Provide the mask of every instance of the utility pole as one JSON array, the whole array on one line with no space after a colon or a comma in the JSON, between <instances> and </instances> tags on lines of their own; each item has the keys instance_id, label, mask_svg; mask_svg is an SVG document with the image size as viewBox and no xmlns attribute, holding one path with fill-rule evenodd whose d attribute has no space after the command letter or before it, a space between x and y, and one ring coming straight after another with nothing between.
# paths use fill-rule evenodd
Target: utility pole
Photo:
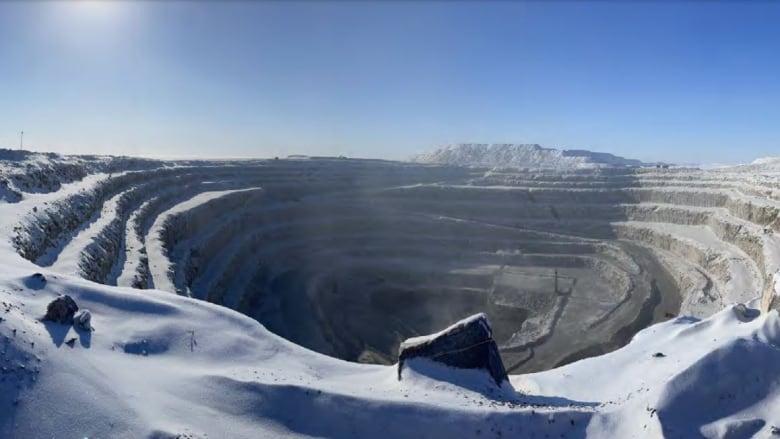
<instances>
[{"instance_id":1,"label":"utility pole","mask_svg":"<svg viewBox=\"0 0 780 439\"><path fill-rule=\"evenodd\" d=\"M21 131L20 134L20 144L19 148L20 150L23 149L23 137L24 131Z\"/></svg>"}]
</instances>

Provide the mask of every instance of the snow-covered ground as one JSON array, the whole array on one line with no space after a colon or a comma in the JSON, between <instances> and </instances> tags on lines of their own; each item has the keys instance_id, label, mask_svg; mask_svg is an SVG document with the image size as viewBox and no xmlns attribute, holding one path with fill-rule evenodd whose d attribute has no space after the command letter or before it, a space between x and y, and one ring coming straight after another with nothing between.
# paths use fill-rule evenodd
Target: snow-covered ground
<instances>
[{"instance_id":1,"label":"snow-covered ground","mask_svg":"<svg viewBox=\"0 0 780 439\"><path fill-rule=\"evenodd\" d=\"M431 152L420 154L412 159L417 162L464 166L472 166L496 168L562 169L560 170L589 169L603 167L636 167L646 165L638 160L624 158L607 153L602 153L583 150L561 150L550 148L544 148L535 144L456 144L444 146Z\"/></svg>"},{"instance_id":2,"label":"snow-covered ground","mask_svg":"<svg viewBox=\"0 0 780 439\"><path fill-rule=\"evenodd\" d=\"M189 437L193 438L318 437L715 437L738 438L780 436L780 327L775 289L779 278L780 182L774 174L734 168L711 170L596 170L583 173L493 171L348 160L169 162L98 157L61 157L7 152L0 166L6 195L0 205L0 437ZM443 290L463 298L485 295L497 335L528 334L530 327L508 328L515 308L533 312L542 342L515 352L508 341L502 357L529 355L555 364L562 353L570 353L565 366L530 374L515 374L499 389L483 371L453 369L422 359L410 359L401 381L394 365L360 364L313 352L273 333L267 327L325 352L339 339L361 338L365 334L324 334L324 313L344 308L338 318L367 310L360 302L338 301L356 288L362 298L395 293L414 286L435 298ZM42 320L48 302L64 293L92 312L93 333ZM256 285L277 287L295 301L332 304L288 320L280 319L293 304ZM359 327L377 337L423 323L386 319ZM554 283L563 300L546 301L543 293ZM443 316L429 325L456 317L456 310L434 307ZM91 282L97 279L108 284L155 286L164 290L138 289ZM365 351L365 358L381 358L388 353ZM583 326L581 338L579 346L570 341Z\"/></svg>"}]
</instances>

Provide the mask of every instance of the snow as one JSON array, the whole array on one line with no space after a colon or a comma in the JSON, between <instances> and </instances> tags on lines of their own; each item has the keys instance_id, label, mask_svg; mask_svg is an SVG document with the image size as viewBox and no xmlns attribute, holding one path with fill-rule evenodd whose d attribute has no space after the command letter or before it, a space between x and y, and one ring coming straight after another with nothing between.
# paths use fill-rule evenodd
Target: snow
<instances>
[{"instance_id":1,"label":"snow","mask_svg":"<svg viewBox=\"0 0 780 439\"><path fill-rule=\"evenodd\" d=\"M774 293L774 297L780 297L780 274L776 273L773 275L772 282Z\"/></svg>"},{"instance_id":2,"label":"snow","mask_svg":"<svg viewBox=\"0 0 780 439\"><path fill-rule=\"evenodd\" d=\"M412 159L416 162L466 166L497 168L566 169L586 169L604 167L634 167L646 165L640 161L624 158L605 153L601 153L584 150L560 150L549 148L544 148L535 144L457 144L442 147L432 152L420 154Z\"/></svg>"},{"instance_id":3,"label":"snow","mask_svg":"<svg viewBox=\"0 0 780 439\"><path fill-rule=\"evenodd\" d=\"M176 294L167 251L160 238L166 220L237 191L205 191L157 216L147 236L139 238L124 226L126 242L133 246L124 258L140 259L142 244L148 252L155 289L144 290L98 284L78 277L79 254L113 218L118 194L109 194L94 217L51 247L52 265L40 266L21 257L11 241L18 226L34 220L44 206L89 189L106 178L112 158L85 159L7 154L0 166L0 175L24 175L25 163L35 160L35 169L55 169L70 162L85 167L60 180L11 179L10 190L17 191L16 180L31 184L0 206L0 438L77 437L169 437L218 438L333 437L343 438L390 437L470 438L477 437L770 437L780 425L780 319L777 310L759 311L759 297L764 285L773 296L780 294L780 248L772 221L757 220L752 210L745 214L736 204L745 201L771 210L779 203L769 195L763 199L734 190L705 189L698 195L727 194L729 206L676 206L690 213L677 224L644 220L607 221L610 226L641 228L668 235L688 246L663 249L671 264L692 258L683 252L692 249L708 257L690 264L720 284L723 299L742 298L742 305L727 299L717 313L702 319L682 316L644 328L620 349L539 373L514 375L499 389L483 371L453 369L421 358L410 359L403 380L398 381L396 366L351 363L310 351L278 336L250 317L222 306ZM49 302L63 293L74 298L93 331L41 320ZM744 189L759 192L776 180L760 181L751 174L733 170L721 175L739 180ZM651 189L670 198L657 206L674 203L684 184ZM575 231L559 228L536 232L537 237L564 236L574 240ZM579 156L558 155L558 164L591 166ZM488 224L492 228L509 228L503 224L452 215L453 220ZM130 285L130 273L119 274L119 284ZM411 344L427 342L434 334L410 339ZM469 189L462 181L448 186L455 191ZM649 239L648 248L661 249L661 244ZM417 186L396 184L393 190L409 189ZM646 185L665 180L660 177L644 180ZM579 238L579 242L596 243L596 238ZM443 217L420 211L419 217ZM709 175L692 175L704 182ZM254 180L246 191L258 189ZM46 281L32 275L40 271Z\"/></svg>"},{"instance_id":4,"label":"snow","mask_svg":"<svg viewBox=\"0 0 780 439\"><path fill-rule=\"evenodd\" d=\"M401 343L401 350L425 344L444 335L452 332L456 329L460 327L466 326L475 321L484 320L488 317L483 313L479 313L463 319L438 332L432 334L414 337L407 339ZM487 333L491 334L489 327Z\"/></svg>"},{"instance_id":5,"label":"snow","mask_svg":"<svg viewBox=\"0 0 780 439\"><path fill-rule=\"evenodd\" d=\"M489 377L479 371L458 370L416 359L400 382L393 367L352 364L307 351L266 331L258 322L223 307L163 292L103 286L48 272L45 288L31 290L15 270L6 268L0 274L0 301L16 306L3 314L0 332L7 341L3 362L12 371L3 374L1 405L14 414L0 417L0 437L139 437L162 431L171 435L187 433L200 437L275 437L279 435L342 437L473 437L479 429L484 435L547 434L598 437L657 437L662 434L680 437L702 434L711 437L736 422L750 421L751 432L766 432L780 421L780 377L771 365L780 362L780 322L776 311L760 315L754 309L742 314L733 306L706 320L680 318L642 330L628 346L612 353L541 373L510 377L513 386L491 391ZM65 326L38 320L47 303L59 294L70 294L81 307L91 309L94 332L80 332ZM63 342L76 337L73 348Z\"/></svg>"},{"instance_id":6,"label":"snow","mask_svg":"<svg viewBox=\"0 0 780 439\"><path fill-rule=\"evenodd\" d=\"M167 291L176 291L173 279L170 274L172 271L170 261L167 257L167 253L164 247L160 234L166 221L172 216L178 213L192 209L198 206L231 193L253 190L251 189L242 189L240 190L210 191L201 193L184 202L177 205L167 210L157 217L150 230L146 239L148 256L150 261L151 285L156 288Z\"/></svg>"},{"instance_id":7,"label":"snow","mask_svg":"<svg viewBox=\"0 0 780 439\"><path fill-rule=\"evenodd\" d=\"M287 427L290 433L326 434L330 429L339 437L364 437L380 433L392 435L413 431L401 421L409 422L431 416L429 428L458 412L465 417L455 426L442 423L440 432L457 434L457 429L476 422L481 407L491 401L480 393L482 375L472 373L462 375L467 382L474 381L472 391L431 381L423 376L399 382L392 367L355 365L308 352L267 332L258 323L242 315L220 307L158 291L143 291L106 287L47 273L48 283L43 290L24 289L24 279L1 274L2 284L25 296L23 309L6 314L0 330L26 351L5 362L25 366L36 379L8 379L4 385L22 383L24 392L3 392L4 407L15 407L14 419L4 418L0 430L3 437L41 437L55 434L60 437L134 437L162 430L171 434L191 432L200 437L274 437ZM59 293L71 295L81 307L92 309L94 333L79 332L62 325L39 322L36 311ZM73 337L78 339L72 348L63 342ZM8 301L13 294L4 291L2 301ZM40 413L58 413L41 420ZM9 332L9 328L19 329L15 338Z\"/></svg>"},{"instance_id":8,"label":"snow","mask_svg":"<svg viewBox=\"0 0 780 439\"><path fill-rule=\"evenodd\" d=\"M751 162L737 165L724 166L721 170L728 171L741 171L758 172L772 174L776 174L780 172L780 157L776 156L769 156L755 159Z\"/></svg>"},{"instance_id":9,"label":"snow","mask_svg":"<svg viewBox=\"0 0 780 439\"><path fill-rule=\"evenodd\" d=\"M774 366L780 361L780 322L776 311L760 315L756 310L730 306L708 319L702 321L683 317L648 328L636 335L628 346L604 356L583 360L552 371L511 378L515 388L544 395L551 394L577 400L597 400L602 404L586 433L595 437L701 437L723 437L719 432L743 422L750 421L749 433L736 437L747 437L762 432L758 437L765 437L780 420L780 378Z\"/></svg>"},{"instance_id":10,"label":"snow","mask_svg":"<svg viewBox=\"0 0 780 439\"><path fill-rule=\"evenodd\" d=\"M46 255L38 259L37 263L42 266L51 266L53 270L66 274L78 275L80 273L79 264L82 250L94 239L97 234L111 222L116 216L116 210L118 201L123 194L118 194L107 201L101 211L99 217L90 223L89 226L70 239L64 247L55 255ZM59 249L55 248L51 253L55 253Z\"/></svg>"},{"instance_id":11,"label":"snow","mask_svg":"<svg viewBox=\"0 0 780 439\"><path fill-rule=\"evenodd\" d=\"M719 303L718 310L725 305L752 300L755 296L755 292L761 289L761 276L752 260L741 250L733 245L721 241L708 226L631 222L620 222L613 224L628 227L650 230L656 233L667 236L677 241L700 251L702 255L699 262L713 266L722 264L728 267L722 281L715 280L723 294L723 303ZM695 303L685 310L693 315L703 315L698 309Z\"/></svg>"}]
</instances>

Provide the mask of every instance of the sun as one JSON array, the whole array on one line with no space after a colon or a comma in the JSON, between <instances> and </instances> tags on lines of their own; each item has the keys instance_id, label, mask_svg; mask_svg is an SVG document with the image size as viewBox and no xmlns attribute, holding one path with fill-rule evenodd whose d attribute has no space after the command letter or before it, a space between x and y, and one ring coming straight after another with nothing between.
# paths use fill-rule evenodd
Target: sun
<instances>
[{"instance_id":1,"label":"sun","mask_svg":"<svg viewBox=\"0 0 780 439\"><path fill-rule=\"evenodd\" d=\"M128 9L128 3L118 1L100 0L72 0L46 4L46 15L47 27L61 49L74 51L87 54L102 48L109 48L119 40L126 37L126 26L129 18Z\"/></svg>"}]
</instances>

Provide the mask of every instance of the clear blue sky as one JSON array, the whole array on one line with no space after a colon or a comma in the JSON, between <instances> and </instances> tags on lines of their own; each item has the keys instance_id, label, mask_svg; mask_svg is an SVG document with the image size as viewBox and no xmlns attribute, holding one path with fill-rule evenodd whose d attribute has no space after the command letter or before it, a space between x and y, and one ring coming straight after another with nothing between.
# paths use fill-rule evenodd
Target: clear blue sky
<instances>
[{"instance_id":1,"label":"clear blue sky","mask_svg":"<svg viewBox=\"0 0 780 439\"><path fill-rule=\"evenodd\" d=\"M0 2L0 145L16 147L19 130L25 130L26 145L36 150L181 156L269 156L296 153L401 158L443 144L457 142L518 142L565 148L584 148L644 159L683 162L737 162L780 153L780 4L767 2L618 3L462 2L329 3L325 2L138 2L130 3Z\"/></svg>"}]
</instances>

